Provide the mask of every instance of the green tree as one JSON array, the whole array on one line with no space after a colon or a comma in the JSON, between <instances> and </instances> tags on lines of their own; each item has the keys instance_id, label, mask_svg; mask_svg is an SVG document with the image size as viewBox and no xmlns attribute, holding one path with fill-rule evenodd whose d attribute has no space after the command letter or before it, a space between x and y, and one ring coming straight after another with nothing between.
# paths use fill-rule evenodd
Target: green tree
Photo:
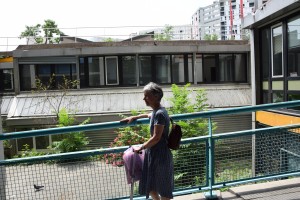
<instances>
[{"instance_id":1,"label":"green tree","mask_svg":"<svg viewBox=\"0 0 300 200\"><path fill-rule=\"evenodd\" d=\"M204 36L204 40L218 40L218 35L216 34L205 34Z\"/></svg>"},{"instance_id":2,"label":"green tree","mask_svg":"<svg viewBox=\"0 0 300 200\"><path fill-rule=\"evenodd\" d=\"M45 36L45 44L50 44L59 43L60 41L60 35L64 34L58 28L57 24L52 20L48 19L46 20L45 20L43 25L42 26Z\"/></svg>"},{"instance_id":3,"label":"green tree","mask_svg":"<svg viewBox=\"0 0 300 200\"><path fill-rule=\"evenodd\" d=\"M57 24L53 20L49 19L45 20L44 21L44 25L38 24L34 26L24 26L26 27L25 31L23 31L19 37L20 39L25 38L27 39L27 44L29 43L30 39L33 39L35 43L40 44L42 43L49 44L59 43L60 41L60 35L62 35L64 33L60 31ZM43 36L41 29L43 30Z\"/></svg>"},{"instance_id":4,"label":"green tree","mask_svg":"<svg viewBox=\"0 0 300 200\"><path fill-rule=\"evenodd\" d=\"M173 37L173 29L174 27L169 25L165 25L165 27L163 31L163 33L159 34L158 33L154 34L154 40L161 41L168 41L172 39Z\"/></svg>"},{"instance_id":5,"label":"green tree","mask_svg":"<svg viewBox=\"0 0 300 200\"><path fill-rule=\"evenodd\" d=\"M54 141L50 147L49 148L56 151L60 153L71 152L85 150L87 145L89 144L89 139L85 135L83 132L71 132L73 133L69 133L61 135L59 136L61 137L59 141ZM75 120L74 116L70 115L65 108L64 108L60 110L59 114L58 127L62 127L74 125L75 124ZM89 122L89 117L87 120L83 121L80 125L83 125ZM55 138L58 139L59 137Z\"/></svg>"},{"instance_id":6,"label":"green tree","mask_svg":"<svg viewBox=\"0 0 300 200\"><path fill-rule=\"evenodd\" d=\"M58 82L57 83L55 74L52 74L47 82L43 82L42 80L37 77L36 78L36 87L34 91L31 92L43 95L44 95L44 97L40 103L45 103L45 101L49 104L53 113L55 113L57 122L59 121L59 113L62 108L63 99L66 97L70 90L76 88L78 84L79 86L79 81L77 80L71 80L68 78L64 76L63 77L62 81ZM56 87L58 91L54 93L50 93L49 90L51 90Z\"/></svg>"},{"instance_id":7,"label":"green tree","mask_svg":"<svg viewBox=\"0 0 300 200\"><path fill-rule=\"evenodd\" d=\"M26 38L27 42L26 42L28 46L30 39L32 39L36 42L34 43L41 43L43 42L43 38L40 36L41 30L40 31L41 26L42 25L38 24L34 26L24 26L26 27L25 31L23 31L19 37L20 39L25 38Z\"/></svg>"}]
</instances>

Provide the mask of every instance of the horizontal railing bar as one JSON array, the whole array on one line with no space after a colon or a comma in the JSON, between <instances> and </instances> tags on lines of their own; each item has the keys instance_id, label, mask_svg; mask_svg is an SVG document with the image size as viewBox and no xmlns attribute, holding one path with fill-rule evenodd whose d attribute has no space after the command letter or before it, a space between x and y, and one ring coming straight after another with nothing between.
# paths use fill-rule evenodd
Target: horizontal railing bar
<instances>
[{"instance_id":1,"label":"horizontal railing bar","mask_svg":"<svg viewBox=\"0 0 300 200\"><path fill-rule=\"evenodd\" d=\"M291 124L293 125L289 125L281 126L271 127L256 129L252 129L248 130L240 131L225 133L218 134L211 136L215 139L219 139L230 138L242 136L248 135L252 135L257 133L258 132L266 132L268 133L290 129L300 128L300 124Z\"/></svg>"},{"instance_id":2,"label":"horizontal railing bar","mask_svg":"<svg viewBox=\"0 0 300 200\"><path fill-rule=\"evenodd\" d=\"M121 121L99 123L82 125L54 128L43 129L27 131L18 132L4 133L0 135L0 140L15 139L29 137L49 135L67 133L71 132L86 131L90 131L108 129L139 125L145 124L149 124L149 119L139 119L128 125L126 122L119 122ZM175 121L182 120L186 120L200 118L206 118L215 116L233 114L245 112L251 112L261 110L290 107L300 106L300 100L295 101L283 102L267 104L252 106L248 106L232 108L228 108L219 110L213 110L201 112L182 114L170 115Z\"/></svg>"},{"instance_id":3,"label":"horizontal railing bar","mask_svg":"<svg viewBox=\"0 0 300 200\"><path fill-rule=\"evenodd\" d=\"M34 130L26 131L14 132L8 133L4 133L0 135L0 140L16 139L21 138L32 137L50 135L67 133L74 132L89 131L100 130L116 128L120 128L122 127L140 125L149 123L149 119L140 119L128 124L125 122L116 121L112 122L107 122L90 124L80 125L71 126L63 127L51 128Z\"/></svg>"},{"instance_id":4,"label":"horizontal railing bar","mask_svg":"<svg viewBox=\"0 0 300 200\"><path fill-rule=\"evenodd\" d=\"M33 157L16 158L10 159L0 160L0 166L2 165L6 165L22 163L33 162L46 161L51 160L66 159L77 158L81 158L89 156L104 155L102 154L117 153L124 152L125 150L129 148L129 146L121 146L123 147L118 147L102 149L91 150L79 151L65 153L53 154L39 156Z\"/></svg>"},{"instance_id":5,"label":"horizontal railing bar","mask_svg":"<svg viewBox=\"0 0 300 200\"><path fill-rule=\"evenodd\" d=\"M177 114L173 116L172 115L172 119L176 121L181 120L193 119L198 118L208 118L210 117L224 115L241 113L248 112L252 112L262 110L267 110L274 109L291 107L300 106L300 100L295 100L297 101L282 102L266 104L251 106L247 106L231 108L219 109L206 111L204 112L199 112L183 114Z\"/></svg>"}]
</instances>

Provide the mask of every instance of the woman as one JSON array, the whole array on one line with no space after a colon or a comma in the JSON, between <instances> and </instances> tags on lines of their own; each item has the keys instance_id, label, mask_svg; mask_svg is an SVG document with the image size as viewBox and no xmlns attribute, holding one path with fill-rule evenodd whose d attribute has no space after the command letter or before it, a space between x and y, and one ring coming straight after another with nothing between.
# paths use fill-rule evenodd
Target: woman
<instances>
[{"instance_id":1,"label":"woman","mask_svg":"<svg viewBox=\"0 0 300 200\"><path fill-rule=\"evenodd\" d=\"M149 194L153 200L167 200L173 198L172 192L174 187L174 183L173 160L171 152L167 144L167 140L169 132L170 120L167 112L165 108L161 106L160 102L163 96L163 92L160 86L152 82L151 82L145 86L143 90L144 94L144 100L147 106L151 107L153 110L151 114L143 114L135 116L128 117L120 121L126 121L129 123L137 119L150 117L150 131L151 135L150 139L140 146L135 148L135 153L145 149L145 157L144 161L142 177L139 184L139 193L142 195L146 195L146 198L149 198Z\"/></svg>"}]
</instances>

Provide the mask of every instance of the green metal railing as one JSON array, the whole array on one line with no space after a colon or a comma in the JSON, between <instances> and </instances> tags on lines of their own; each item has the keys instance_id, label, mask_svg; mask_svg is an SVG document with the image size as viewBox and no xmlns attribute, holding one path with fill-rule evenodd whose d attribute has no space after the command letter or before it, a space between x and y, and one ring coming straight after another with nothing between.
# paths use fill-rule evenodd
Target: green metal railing
<instances>
[{"instance_id":1,"label":"green metal railing","mask_svg":"<svg viewBox=\"0 0 300 200\"><path fill-rule=\"evenodd\" d=\"M202 118L208 118L209 135L205 136L183 139L180 150L173 151L175 176L175 186L174 195L181 195L205 190L207 199L216 198L213 190L234 185L300 175L300 124L276 127L270 127L213 135L211 117L215 116L282 108L300 106L300 101L287 102L232 108L171 116L175 121ZM108 148L67 153L55 154L32 157L8 159L0 161L0 199L128 199L130 188L126 181L126 174L122 164L107 164L107 155L116 157L116 161L121 161L120 153L124 152L129 146ZM140 119L129 125L125 123L115 122L93 124L9 133L0 134L0 140L14 139L82 131L90 131L117 128L150 123L148 119ZM44 185L43 190L35 190L33 184ZM145 198L138 195L135 188L135 199Z\"/></svg>"}]
</instances>

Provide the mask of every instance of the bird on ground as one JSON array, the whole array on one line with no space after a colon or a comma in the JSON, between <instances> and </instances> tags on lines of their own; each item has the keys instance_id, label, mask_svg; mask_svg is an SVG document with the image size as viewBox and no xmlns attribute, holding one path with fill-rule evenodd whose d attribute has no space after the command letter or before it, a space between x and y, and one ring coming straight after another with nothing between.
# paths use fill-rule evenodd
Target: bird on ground
<instances>
[{"instance_id":1,"label":"bird on ground","mask_svg":"<svg viewBox=\"0 0 300 200\"><path fill-rule=\"evenodd\" d=\"M39 190L43 188L45 186L39 186L34 184L34 189Z\"/></svg>"}]
</instances>

